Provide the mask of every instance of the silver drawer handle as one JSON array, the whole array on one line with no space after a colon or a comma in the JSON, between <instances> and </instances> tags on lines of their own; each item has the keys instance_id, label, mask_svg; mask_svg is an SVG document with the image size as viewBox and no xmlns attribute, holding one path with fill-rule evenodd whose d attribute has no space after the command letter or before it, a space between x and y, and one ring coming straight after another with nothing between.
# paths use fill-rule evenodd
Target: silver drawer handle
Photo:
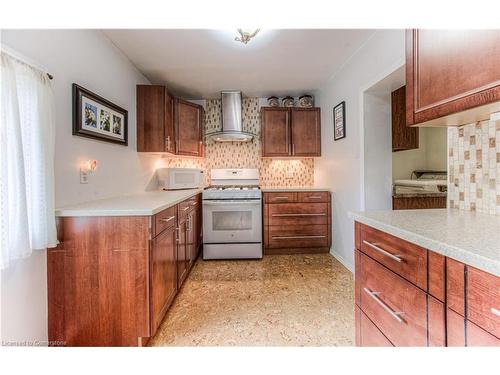
<instances>
[{"instance_id":1,"label":"silver drawer handle","mask_svg":"<svg viewBox=\"0 0 500 375\"><path fill-rule=\"evenodd\" d=\"M169 222L175 218L175 216L172 216L168 218L163 218L159 220L166 223Z\"/></svg>"},{"instance_id":2,"label":"silver drawer handle","mask_svg":"<svg viewBox=\"0 0 500 375\"><path fill-rule=\"evenodd\" d=\"M402 258L400 256L394 255L390 253L376 245L365 240L362 242L375 250L388 257L398 262L402 262Z\"/></svg>"},{"instance_id":3,"label":"silver drawer handle","mask_svg":"<svg viewBox=\"0 0 500 375\"><path fill-rule=\"evenodd\" d=\"M499 317L500 317L500 310L497 309L492 307L490 310L493 314Z\"/></svg>"},{"instance_id":4,"label":"silver drawer handle","mask_svg":"<svg viewBox=\"0 0 500 375\"><path fill-rule=\"evenodd\" d=\"M288 201L289 197L285 196L276 196L278 197L274 197L274 199L287 199Z\"/></svg>"},{"instance_id":5,"label":"silver drawer handle","mask_svg":"<svg viewBox=\"0 0 500 375\"><path fill-rule=\"evenodd\" d=\"M273 239L309 239L322 238L326 238L326 236L322 235L306 235L300 236L272 236Z\"/></svg>"},{"instance_id":6,"label":"silver drawer handle","mask_svg":"<svg viewBox=\"0 0 500 375\"><path fill-rule=\"evenodd\" d=\"M402 324L403 320L400 316L404 312L396 312L394 311L385 303L377 296L381 294L381 292L375 292L371 291L367 288L363 288L366 293L373 299L398 322Z\"/></svg>"},{"instance_id":7,"label":"silver drawer handle","mask_svg":"<svg viewBox=\"0 0 500 375\"><path fill-rule=\"evenodd\" d=\"M185 211L189 209L190 207L189 206L184 208L183 207L183 211Z\"/></svg>"},{"instance_id":8,"label":"silver drawer handle","mask_svg":"<svg viewBox=\"0 0 500 375\"><path fill-rule=\"evenodd\" d=\"M322 196L310 196L307 198L312 199L322 199Z\"/></svg>"},{"instance_id":9,"label":"silver drawer handle","mask_svg":"<svg viewBox=\"0 0 500 375\"><path fill-rule=\"evenodd\" d=\"M326 213L313 213L307 214L309 213L306 213L302 214L272 214L273 217L294 217L311 216L326 216Z\"/></svg>"}]
</instances>

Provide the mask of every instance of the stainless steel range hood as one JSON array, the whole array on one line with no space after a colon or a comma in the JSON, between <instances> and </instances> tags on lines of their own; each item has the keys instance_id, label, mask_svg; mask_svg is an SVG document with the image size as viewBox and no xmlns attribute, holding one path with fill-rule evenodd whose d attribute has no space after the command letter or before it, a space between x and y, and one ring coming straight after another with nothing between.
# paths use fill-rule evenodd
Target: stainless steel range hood
<instances>
[{"instance_id":1,"label":"stainless steel range hood","mask_svg":"<svg viewBox=\"0 0 500 375\"><path fill-rule=\"evenodd\" d=\"M207 134L207 137L212 139L217 142L247 142L252 141L254 135L243 131L242 124L242 95L240 91L222 91L221 94L222 104L221 102L222 110L222 131Z\"/></svg>"}]
</instances>

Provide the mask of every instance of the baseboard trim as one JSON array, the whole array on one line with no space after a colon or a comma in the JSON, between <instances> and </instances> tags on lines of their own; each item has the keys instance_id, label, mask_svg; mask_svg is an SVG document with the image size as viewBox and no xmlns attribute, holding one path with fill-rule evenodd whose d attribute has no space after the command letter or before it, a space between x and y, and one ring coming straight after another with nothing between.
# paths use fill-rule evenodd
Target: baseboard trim
<instances>
[{"instance_id":1,"label":"baseboard trim","mask_svg":"<svg viewBox=\"0 0 500 375\"><path fill-rule=\"evenodd\" d=\"M338 254L333 251L333 249L331 249L330 252L331 255L335 258L346 268L352 273L354 274L354 264L351 263L346 261L345 259Z\"/></svg>"}]
</instances>

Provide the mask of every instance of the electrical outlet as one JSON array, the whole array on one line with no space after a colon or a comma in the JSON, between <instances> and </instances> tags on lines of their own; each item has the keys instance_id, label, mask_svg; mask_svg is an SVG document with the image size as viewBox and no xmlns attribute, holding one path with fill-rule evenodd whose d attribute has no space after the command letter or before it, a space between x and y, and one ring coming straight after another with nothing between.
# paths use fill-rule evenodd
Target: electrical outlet
<instances>
[{"instance_id":1,"label":"electrical outlet","mask_svg":"<svg viewBox=\"0 0 500 375\"><path fill-rule=\"evenodd\" d=\"M286 172L286 178L289 179L293 178L294 176L294 174L292 170L290 170Z\"/></svg>"},{"instance_id":2,"label":"electrical outlet","mask_svg":"<svg viewBox=\"0 0 500 375\"><path fill-rule=\"evenodd\" d=\"M80 169L80 184L88 184L88 182L89 172L85 171L82 169Z\"/></svg>"}]
</instances>

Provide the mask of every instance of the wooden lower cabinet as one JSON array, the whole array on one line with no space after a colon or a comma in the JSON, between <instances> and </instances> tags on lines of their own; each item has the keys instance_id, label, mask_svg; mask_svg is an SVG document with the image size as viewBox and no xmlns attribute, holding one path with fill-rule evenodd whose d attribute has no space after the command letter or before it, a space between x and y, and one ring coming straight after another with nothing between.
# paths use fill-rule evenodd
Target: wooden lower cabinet
<instances>
[{"instance_id":1,"label":"wooden lower cabinet","mask_svg":"<svg viewBox=\"0 0 500 375\"><path fill-rule=\"evenodd\" d=\"M187 275L189 267L189 258L188 253L189 249L188 242L188 219L189 218L185 217L181 219L180 218L177 230L178 231L177 248L177 283L180 289Z\"/></svg>"},{"instance_id":2,"label":"wooden lower cabinet","mask_svg":"<svg viewBox=\"0 0 500 375\"><path fill-rule=\"evenodd\" d=\"M446 208L447 202L446 204L447 198L446 196L430 197L408 197L400 196L394 197L393 195L392 202L392 209L395 210L421 209Z\"/></svg>"},{"instance_id":3,"label":"wooden lower cabinet","mask_svg":"<svg viewBox=\"0 0 500 375\"><path fill-rule=\"evenodd\" d=\"M150 297L148 289L150 275L149 232L149 217L59 217L58 234L60 243L58 247L47 251L48 303L48 340L54 345L77 346L137 346L141 337L151 336L150 315Z\"/></svg>"},{"instance_id":4,"label":"wooden lower cabinet","mask_svg":"<svg viewBox=\"0 0 500 375\"><path fill-rule=\"evenodd\" d=\"M356 222L355 227L355 288L356 318L356 341L358 346L385 346L389 344L397 346L500 346L499 334L500 330L500 278L412 244L386 233Z\"/></svg>"},{"instance_id":5,"label":"wooden lower cabinet","mask_svg":"<svg viewBox=\"0 0 500 375\"><path fill-rule=\"evenodd\" d=\"M331 200L329 191L288 191L284 192L264 192L264 250L265 254L285 254L329 252L331 245Z\"/></svg>"},{"instance_id":6,"label":"wooden lower cabinet","mask_svg":"<svg viewBox=\"0 0 500 375\"><path fill-rule=\"evenodd\" d=\"M47 250L48 316L48 337L51 345L78 346L143 346L154 335L195 260L198 251L191 250L191 256L184 256L186 269L182 272L181 283L178 282L179 255L183 254L183 242L178 242L180 234L187 233L186 220L180 222L176 205L152 216L94 217L63 217L57 219L59 246ZM199 214L199 206L191 203L188 215L195 217ZM200 238L192 242L192 246L201 246Z\"/></svg>"},{"instance_id":7,"label":"wooden lower cabinet","mask_svg":"<svg viewBox=\"0 0 500 375\"><path fill-rule=\"evenodd\" d=\"M177 259L176 248L176 228L173 224L171 227L165 230L152 241L151 258L151 280L150 284L151 296L151 318L152 332L156 332L168 309L176 294L177 290L176 257Z\"/></svg>"}]
</instances>

